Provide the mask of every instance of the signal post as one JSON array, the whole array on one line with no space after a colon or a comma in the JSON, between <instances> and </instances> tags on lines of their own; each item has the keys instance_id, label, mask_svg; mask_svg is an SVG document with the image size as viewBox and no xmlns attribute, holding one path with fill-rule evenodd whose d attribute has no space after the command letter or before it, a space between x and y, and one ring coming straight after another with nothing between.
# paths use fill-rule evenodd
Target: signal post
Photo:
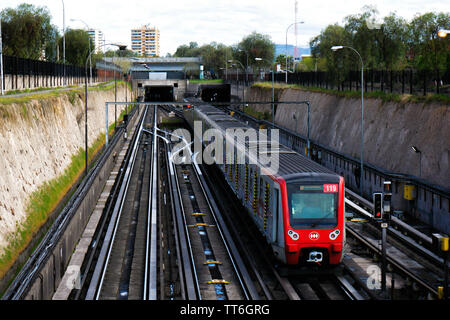
<instances>
[{"instance_id":1,"label":"signal post","mask_svg":"<svg viewBox=\"0 0 450 320\"><path fill-rule=\"evenodd\" d=\"M386 240L387 234L386 234L389 224L391 209L391 200L392 194L390 181L385 181L383 193L379 192L373 194L374 212L374 219L380 222L381 230L382 253L381 282L381 289L384 294L386 291L386 268L387 270L386 261Z\"/></svg>"}]
</instances>

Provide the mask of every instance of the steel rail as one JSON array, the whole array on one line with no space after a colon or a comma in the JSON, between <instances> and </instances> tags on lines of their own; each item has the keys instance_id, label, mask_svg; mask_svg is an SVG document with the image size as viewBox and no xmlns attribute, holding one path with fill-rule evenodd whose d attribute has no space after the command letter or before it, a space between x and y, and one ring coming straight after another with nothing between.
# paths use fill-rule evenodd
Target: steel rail
<instances>
[{"instance_id":1,"label":"steel rail","mask_svg":"<svg viewBox=\"0 0 450 320\"><path fill-rule=\"evenodd\" d=\"M172 214L175 227L175 236L177 248L177 254L181 263L179 265L179 270L182 294L182 297L187 300L200 300L202 299L193 255L192 248L188 234L187 226L185 218L185 211L183 205L182 205L181 192L175 166L172 159L172 155L170 145L167 139L164 140L167 150L166 156L170 187L170 194L172 202Z\"/></svg>"},{"instance_id":2,"label":"steel rail","mask_svg":"<svg viewBox=\"0 0 450 320\"><path fill-rule=\"evenodd\" d=\"M403 274L410 278L414 281L418 283L418 284L429 292L437 296L438 293L436 289L432 287L409 270L387 253L386 256L386 261L391 264L394 268L398 270ZM347 225L346 228L349 233L356 239L362 243L374 253L381 256L381 250L377 247L368 241L356 231L351 227Z\"/></svg>"},{"instance_id":3,"label":"steel rail","mask_svg":"<svg viewBox=\"0 0 450 320\"><path fill-rule=\"evenodd\" d=\"M193 168L206 199L212 215L215 221L229 257L247 300L259 300L261 299L255 287L247 269L232 237L225 223L209 188L196 161L196 154L191 154L191 158L193 161Z\"/></svg>"},{"instance_id":4,"label":"steel rail","mask_svg":"<svg viewBox=\"0 0 450 320\"><path fill-rule=\"evenodd\" d=\"M344 276L340 275L336 275L335 279L339 284L340 287L351 300L365 300L349 282Z\"/></svg>"},{"instance_id":5,"label":"steel rail","mask_svg":"<svg viewBox=\"0 0 450 320\"><path fill-rule=\"evenodd\" d=\"M131 175L135 162L143 126L147 112L147 107L144 112L132 150L129 163L126 169L124 177L124 181L121 186L118 197L118 201L116 201L110 222L107 229L104 240L90 284L86 296L86 300L98 300L101 292L101 288L102 288L107 266L110 258L112 248L121 216L126 194L131 180Z\"/></svg>"},{"instance_id":6,"label":"steel rail","mask_svg":"<svg viewBox=\"0 0 450 320\"><path fill-rule=\"evenodd\" d=\"M389 224L387 230L389 234L419 253L429 260L433 263L439 265L444 265L444 259L428 249L432 247L432 239L426 235L400 220L396 217L392 216L390 218L390 222L396 225L401 229L405 231L409 234L412 234L413 238L404 235ZM350 199L347 194L358 202L362 203L367 208L373 209L373 204L346 188L346 196L345 203L349 205L360 213L373 220L373 215ZM427 244L428 248L418 244L413 239L419 240ZM446 266L448 267L450 263Z\"/></svg>"},{"instance_id":7,"label":"steel rail","mask_svg":"<svg viewBox=\"0 0 450 320\"><path fill-rule=\"evenodd\" d=\"M145 268L144 291L143 296L145 300L157 300L157 221L157 169L158 165L157 146L157 137L156 133L157 123L157 105L154 106L153 125L153 134L152 157L152 167L150 175L150 189L148 202L147 223L147 231Z\"/></svg>"},{"instance_id":8,"label":"steel rail","mask_svg":"<svg viewBox=\"0 0 450 320\"><path fill-rule=\"evenodd\" d=\"M126 168L130 160L131 149L128 149L120 168L118 175L109 195L98 226L94 234L92 242L86 254L87 260L86 257L82 265L81 274L80 290L70 293L69 300L72 296L74 300L79 300L80 298L84 298L85 293L84 290L86 281L90 280L89 272L93 266L93 263L100 244L102 243L106 224L109 220L116 200L120 190L125 172L124 168ZM137 135L136 131L130 141L134 141Z\"/></svg>"}]
</instances>

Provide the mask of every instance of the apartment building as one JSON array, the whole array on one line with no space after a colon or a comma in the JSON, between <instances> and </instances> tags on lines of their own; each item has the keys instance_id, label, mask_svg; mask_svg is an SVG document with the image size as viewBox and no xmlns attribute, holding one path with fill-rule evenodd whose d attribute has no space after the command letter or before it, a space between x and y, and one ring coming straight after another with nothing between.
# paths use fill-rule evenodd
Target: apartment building
<instances>
[{"instance_id":1,"label":"apartment building","mask_svg":"<svg viewBox=\"0 0 450 320\"><path fill-rule=\"evenodd\" d=\"M159 31L156 27L152 27L149 25L145 25L140 28L131 30L131 50L136 53L142 56L159 56L160 52L160 47L159 43L160 35Z\"/></svg>"},{"instance_id":2,"label":"apartment building","mask_svg":"<svg viewBox=\"0 0 450 320\"><path fill-rule=\"evenodd\" d=\"M89 28L88 33L94 44L97 53L103 53L104 51L103 43L104 41L104 35L102 31L100 30L94 29L90 29Z\"/></svg>"}]
</instances>

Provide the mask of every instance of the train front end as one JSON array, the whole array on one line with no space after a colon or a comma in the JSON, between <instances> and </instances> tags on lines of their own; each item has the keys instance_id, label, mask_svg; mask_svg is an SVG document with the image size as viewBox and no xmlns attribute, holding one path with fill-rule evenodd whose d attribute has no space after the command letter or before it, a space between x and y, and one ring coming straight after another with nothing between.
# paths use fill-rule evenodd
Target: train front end
<instances>
[{"instance_id":1,"label":"train front end","mask_svg":"<svg viewBox=\"0 0 450 320\"><path fill-rule=\"evenodd\" d=\"M318 266L337 265L342 261L345 242L344 179L338 175L328 174L299 174L283 179L285 183L283 199L286 264L291 265L314 265Z\"/></svg>"}]
</instances>

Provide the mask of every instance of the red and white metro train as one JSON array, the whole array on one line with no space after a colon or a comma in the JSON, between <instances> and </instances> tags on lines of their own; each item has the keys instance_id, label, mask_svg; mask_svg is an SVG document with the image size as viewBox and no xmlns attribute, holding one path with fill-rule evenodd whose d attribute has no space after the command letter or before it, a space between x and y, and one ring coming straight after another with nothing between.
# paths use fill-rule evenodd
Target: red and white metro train
<instances>
[{"instance_id":1,"label":"red and white metro train","mask_svg":"<svg viewBox=\"0 0 450 320\"><path fill-rule=\"evenodd\" d=\"M249 214L268 243L273 249L276 259L289 266L317 265L326 266L338 265L342 260L345 243L344 178L282 145L275 149L266 150L276 156L278 163L277 170L258 162L250 161L252 156L249 151L250 141L243 143L234 143L234 152L226 152L227 134L227 130L250 129L249 126L215 107L208 105L200 105L184 109L184 116L193 129L195 121L201 124L203 133L209 129L215 129L223 136L224 150L224 161L221 162L215 159L227 182ZM245 163L236 161L239 157L245 158Z\"/></svg>"}]
</instances>

